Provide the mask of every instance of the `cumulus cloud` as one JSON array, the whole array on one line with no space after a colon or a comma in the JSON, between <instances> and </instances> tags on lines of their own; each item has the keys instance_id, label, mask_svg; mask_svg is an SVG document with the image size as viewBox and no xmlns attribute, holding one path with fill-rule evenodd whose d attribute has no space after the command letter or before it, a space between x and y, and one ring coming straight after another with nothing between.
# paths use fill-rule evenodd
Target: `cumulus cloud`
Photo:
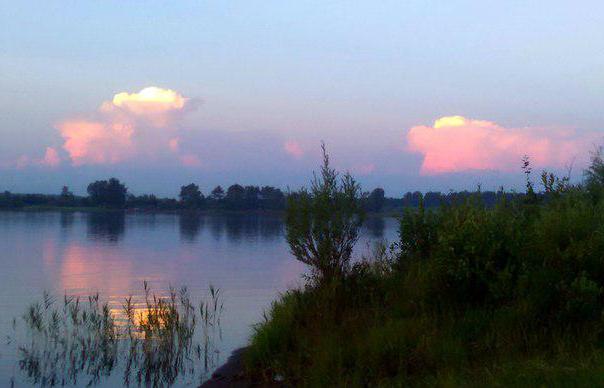
<instances>
[{"instance_id":1,"label":"cumulus cloud","mask_svg":"<svg viewBox=\"0 0 604 388\"><path fill-rule=\"evenodd\" d=\"M45 153L43 157L39 158L33 157L26 155L20 155L17 159L5 161L0 161L0 168L11 168L22 169L30 167L36 167L53 168L58 167L61 163L61 158L59 154L55 148L51 147L46 147Z\"/></svg>"},{"instance_id":2,"label":"cumulus cloud","mask_svg":"<svg viewBox=\"0 0 604 388\"><path fill-rule=\"evenodd\" d=\"M572 162L575 157L585 155L598 140L598 135L594 133L579 133L573 130L550 129L533 127L517 128L507 128L490 121L469 119L461 116L450 116L437 119L432 126L414 126L407 133L408 150L424 155L420 173L427 175L474 170L516 171L523 156L528 155L535 166L542 167L563 167Z\"/></svg>"},{"instance_id":3,"label":"cumulus cloud","mask_svg":"<svg viewBox=\"0 0 604 388\"><path fill-rule=\"evenodd\" d=\"M40 163L45 166L52 167L56 167L60 165L61 161L61 160L57 151L57 150L51 147L47 147L45 153L44 157L41 159Z\"/></svg>"},{"instance_id":4,"label":"cumulus cloud","mask_svg":"<svg viewBox=\"0 0 604 388\"><path fill-rule=\"evenodd\" d=\"M109 120L105 121L70 120L61 123L58 127L64 140L63 148L67 151L74 165L116 163L126 159L135 152L135 147L133 143L133 138L134 130L132 125Z\"/></svg>"},{"instance_id":5,"label":"cumulus cloud","mask_svg":"<svg viewBox=\"0 0 604 388\"><path fill-rule=\"evenodd\" d=\"M102 105L101 110L110 114L119 114L126 113L131 116L135 116L156 127L163 127L170 126L173 122L185 108L189 100L173 90L154 87L147 87L136 93L130 93L124 92L116 94L111 102L106 102Z\"/></svg>"},{"instance_id":6,"label":"cumulus cloud","mask_svg":"<svg viewBox=\"0 0 604 388\"><path fill-rule=\"evenodd\" d=\"M191 100L172 90L155 87L147 87L136 93L121 92L115 95L112 100L103 102L97 111L87 118L69 119L60 122L57 127L64 140L63 148L69 156L73 165L100 164L114 164L142 156L149 158L168 153L178 154L179 150L179 124L183 116L191 107ZM176 155L177 159L182 159L182 155Z\"/></svg>"},{"instance_id":7,"label":"cumulus cloud","mask_svg":"<svg viewBox=\"0 0 604 388\"><path fill-rule=\"evenodd\" d=\"M289 140L284 143L283 147L286 153L294 157L295 158L300 158L304 155L304 151L301 146L298 142L293 140Z\"/></svg>"}]
</instances>

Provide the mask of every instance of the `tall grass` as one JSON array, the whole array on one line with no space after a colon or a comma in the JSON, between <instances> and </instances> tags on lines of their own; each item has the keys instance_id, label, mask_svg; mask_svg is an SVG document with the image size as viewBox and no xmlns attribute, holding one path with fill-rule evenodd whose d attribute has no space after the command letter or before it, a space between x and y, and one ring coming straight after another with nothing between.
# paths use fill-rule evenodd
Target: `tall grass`
<instances>
[{"instance_id":1,"label":"tall grass","mask_svg":"<svg viewBox=\"0 0 604 388\"><path fill-rule=\"evenodd\" d=\"M353 266L340 277L329 281L309 283L305 288L287 292L272 307L264 322L257 326L246 359L248 372L260 379L273 380L278 376L291 385L312 386L428 386L541 385L552 386L601 384L604 373L604 198L604 168L589 169L598 176L581 185L569 185L569 180L542 173L543 192L537 196L527 168L527 194L511 202L503 195L495 208L486 207L478 196L431 211L422 207L405 212L401 217L399 240L388 249L384 246L374 252L375 260L367 259Z\"/></svg>"},{"instance_id":2,"label":"tall grass","mask_svg":"<svg viewBox=\"0 0 604 388\"><path fill-rule=\"evenodd\" d=\"M215 342L220 339L220 322L223 306L220 290L211 286L208 295L196 307L193 303L188 290L184 287L177 291L171 287L163 297L153 293L144 281L142 300L134 300L133 296L125 299L121 308L111 308L108 302L102 302L98 294L85 298L66 296L60 302L46 292L41 300L29 306L23 316L27 340L18 344L19 366L30 383L44 386L67 385L94 385L117 371L122 371L122 385L170 386L180 378L193 380L199 377L204 378L217 365L219 354ZM201 335L194 335L201 324Z\"/></svg>"}]
</instances>

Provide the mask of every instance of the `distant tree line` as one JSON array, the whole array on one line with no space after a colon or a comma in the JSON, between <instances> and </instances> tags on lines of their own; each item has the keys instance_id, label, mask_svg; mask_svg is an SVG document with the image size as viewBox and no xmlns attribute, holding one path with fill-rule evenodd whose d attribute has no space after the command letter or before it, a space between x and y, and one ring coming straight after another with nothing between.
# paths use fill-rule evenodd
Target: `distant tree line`
<instances>
[{"instance_id":1,"label":"distant tree line","mask_svg":"<svg viewBox=\"0 0 604 388\"><path fill-rule=\"evenodd\" d=\"M479 197L483 204L489 207L493 207L500 199L505 198L509 200L525 196L525 193L507 192L502 189L498 191L467 191L467 190L455 192L453 191L446 193L429 191L424 194L418 191L405 193L402 198L385 198L383 208L392 210L404 208L412 208L419 207L421 202L425 208L435 208L447 204L461 203L471 197ZM537 193L538 196L542 196L542 193Z\"/></svg>"},{"instance_id":2,"label":"distant tree line","mask_svg":"<svg viewBox=\"0 0 604 388\"><path fill-rule=\"evenodd\" d=\"M239 211L262 210L285 210L288 195L297 195L296 191L285 193L281 189L270 186L260 186L233 184L225 189L221 186L217 186L207 195L203 193L197 184L193 183L182 186L178 198L162 198L152 194L135 195L128 192L126 185L114 177L107 180L100 180L90 183L87 188L87 196L74 195L66 185L57 195L40 194L17 194L6 191L0 194L0 208L45 207L97 207L121 209L162 210L204 210L219 209ZM443 193L439 192L422 193L418 191L405 193L401 198L386 197L383 188L377 188L372 191L363 193L362 202L364 209L369 212L389 212L411 207L418 207L422 202L425 207L432 208L461 201L478 193L467 191ZM510 199L524 194L500 191L480 191L478 194L486 206L492 206L504 196Z\"/></svg>"}]
</instances>

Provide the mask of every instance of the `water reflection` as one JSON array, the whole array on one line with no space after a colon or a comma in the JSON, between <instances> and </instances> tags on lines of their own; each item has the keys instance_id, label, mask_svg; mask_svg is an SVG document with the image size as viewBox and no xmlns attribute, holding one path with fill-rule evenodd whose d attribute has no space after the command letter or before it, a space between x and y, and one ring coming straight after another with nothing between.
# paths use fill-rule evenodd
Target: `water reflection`
<instances>
[{"instance_id":1,"label":"water reflection","mask_svg":"<svg viewBox=\"0 0 604 388\"><path fill-rule=\"evenodd\" d=\"M231 214L220 218L225 224L226 237L231 243L239 243L245 240L260 238L267 241L275 240L281 238L283 234L283 220L278 216L264 216L256 214Z\"/></svg>"},{"instance_id":2,"label":"water reflection","mask_svg":"<svg viewBox=\"0 0 604 388\"><path fill-rule=\"evenodd\" d=\"M380 239L384 237L385 222L384 218L380 217L370 217L365 220L364 226L369 233L369 237Z\"/></svg>"},{"instance_id":3,"label":"water reflection","mask_svg":"<svg viewBox=\"0 0 604 388\"><path fill-rule=\"evenodd\" d=\"M227 239L231 242L236 243L240 242L244 234L245 226L245 222L249 223L249 217L234 215L228 215L222 219L225 223L226 231L226 235Z\"/></svg>"},{"instance_id":4,"label":"water reflection","mask_svg":"<svg viewBox=\"0 0 604 388\"><path fill-rule=\"evenodd\" d=\"M282 216L265 214L201 214L191 217L177 214L107 213L0 212L0 246L4 252L0 259L4 269L0 273L0 338L11 332L12 318L21 319L23 308L39 297L45 288L58 296L62 304L62 295L80 295L85 302L85 296L99 292L117 318L126 298L130 295L140 302L144 296L140 293L142 280L148 279L154 290L165 291L172 285L189 285L192 295L202 295L211 283L224 290L225 308L222 324L224 335L219 349L222 355L228 355L232 350L245 345L249 338L252 325L262 320L262 314L280 292L300 284L304 265L290 257L284 235L285 228ZM367 240L377 236L392 241L396 238L397 222L391 219L384 222L369 220L358 244L359 254L366 250ZM19 378L16 353L3 349L4 341L0 341L0 386L4 386L14 373L17 379L14 386L28 386L32 384ZM122 386L122 369L103 380L98 385L105 387ZM136 384L136 377L132 374L132 384ZM137 316L141 305L136 305ZM88 380L77 380L81 384Z\"/></svg>"},{"instance_id":5,"label":"water reflection","mask_svg":"<svg viewBox=\"0 0 604 388\"><path fill-rule=\"evenodd\" d=\"M61 229L64 230L69 229L73 226L74 220L75 217L73 212L61 212L60 215L60 221Z\"/></svg>"},{"instance_id":6,"label":"water reflection","mask_svg":"<svg viewBox=\"0 0 604 388\"><path fill-rule=\"evenodd\" d=\"M221 217L213 216L209 216L208 219L210 228L210 232L213 239L217 241L220 240L224 232L224 219Z\"/></svg>"},{"instance_id":7,"label":"water reflection","mask_svg":"<svg viewBox=\"0 0 604 388\"><path fill-rule=\"evenodd\" d=\"M122 385L171 386L178 380L187 385L198 384L208 377L210 371L216 367L220 359L217 344L220 340L222 307L220 290L211 287L207 296L196 307L186 287L178 291L172 289L164 296L153 294L144 282L144 298L137 303L130 297L125 299L120 309L112 309L108 303L102 303L98 293L83 299L66 295L62 301L46 293L39 302L32 303L23 316L24 338L14 338L16 349L19 355L18 365L30 384L45 386L66 385L95 385L118 371L122 371Z\"/></svg>"},{"instance_id":8,"label":"water reflection","mask_svg":"<svg viewBox=\"0 0 604 388\"><path fill-rule=\"evenodd\" d=\"M199 234L205 223L205 218L198 213L190 212L180 214L179 219L179 227L181 239L186 242L194 242Z\"/></svg>"},{"instance_id":9,"label":"water reflection","mask_svg":"<svg viewBox=\"0 0 604 388\"><path fill-rule=\"evenodd\" d=\"M198 213L184 213L179 216L179 227L181 239L186 242L194 242L199 235L207 225L212 236L216 240L220 240L224 235L229 243L238 243L252 239L261 239L267 241L272 241L280 239L283 235L284 230L283 221L280 216L274 216L251 214L202 215Z\"/></svg>"},{"instance_id":10,"label":"water reflection","mask_svg":"<svg viewBox=\"0 0 604 388\"><path fill-rule=\"evenodd\" d=\"M284 235L284 220L280 217L263 217L257 216L256 222L259 227L260 233L266 240L274 240L281 239Z\"/></svg>"},{"instance_id":11,"label":"water reflection","mask_svg":"<svg viewBox=\"0 0 604 388\"><path fill-rule=\"evenodd\" d=\"M112 295L126 296L123 294L131 289L133 284L139 280L135 265L123 251L118 251L109 246L88 246L75 243L71 243L63 248L60 253L59 274L57 281L60 289L70 294L76 294L82 296L91 291L95 291L100 289L108 291Z\"/></svg>"},{"instance_id":12,"label":"water reflection","mask_svg":"<svg viewBox=\"0 0 604 388\"><path fill-rule=\"evenodd\" d=\"M124 212L118 211L113 212L107 211L105 212L92 212L87 214L87 234L90 239L111 242L118 242L122 237L125 230L125 216Z\"/></svg>"}]
</instances>

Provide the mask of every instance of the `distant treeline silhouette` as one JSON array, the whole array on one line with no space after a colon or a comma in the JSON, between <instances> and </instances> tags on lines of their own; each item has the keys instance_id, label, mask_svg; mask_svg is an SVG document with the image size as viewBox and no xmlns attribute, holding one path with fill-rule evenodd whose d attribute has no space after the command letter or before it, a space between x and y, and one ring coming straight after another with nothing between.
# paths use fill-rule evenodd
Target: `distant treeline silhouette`
<instances>
[{"instance_id":1,"label":"distant treeline silhouette","mask_svg":"<svg viewBox=\"0 0 604 388\"><path fill-rule=\"evenodd\" d=\"M129 193L124 183L115 178L99 180L88 185L87 190L88 196L74 195L66 185L59 194L19 194L6 191L0 194L0 207L5 209L30 207L103 208L153 210L208 210L219 209L240 211L259 210L285 210L288 196L297 195L297 192L286 192L271 186L260 186L233 184L225 190L220 186L215 187L208 195L204 195L197 184L192 183L182 186L178 198L164 198L151 194L136 195ZM401 198L386 197L383 188L378 188L363 194L363 207L370 212L386 212L418 207L422 200L425 207L432 208L445 204L457 203L478 194L486 206L492 207L503 197L511 199L525 195L524 193L506 192L502 190L496 191L465 191L444 193L431 191L424 193L418 191L405 193Z\"/></svg>"}]
</instances>

